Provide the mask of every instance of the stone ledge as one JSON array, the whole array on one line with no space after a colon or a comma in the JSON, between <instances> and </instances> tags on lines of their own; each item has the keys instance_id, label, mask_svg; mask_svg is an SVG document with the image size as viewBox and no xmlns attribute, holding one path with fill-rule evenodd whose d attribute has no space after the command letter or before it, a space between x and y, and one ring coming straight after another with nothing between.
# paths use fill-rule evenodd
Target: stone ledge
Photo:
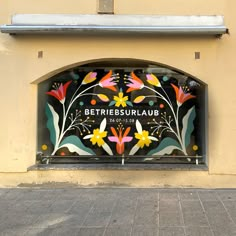
<instances>
[{"instance_id":1,"label":"stone ledge","mask_svg":"<svg viewBox=\"0 0 236 236\"><path fill-rule=\"evenodd\" d=\"M28 171L33 171L38 170L42 171L55 170L69 170L67 171L76 170L148 170L169 170L190 171L208 171L208 167L206 165L182 164L127 164L123 165L119 164L109 164L102 163L98 164L37 164L28 168Z\"/></svg>"}]
</instances>

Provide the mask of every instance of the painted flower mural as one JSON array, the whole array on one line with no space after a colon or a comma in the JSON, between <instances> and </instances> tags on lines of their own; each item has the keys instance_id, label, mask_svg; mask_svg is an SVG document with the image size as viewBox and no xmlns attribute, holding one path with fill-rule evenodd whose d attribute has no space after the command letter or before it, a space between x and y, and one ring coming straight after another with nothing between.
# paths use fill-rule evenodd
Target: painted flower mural
<instances>
[{"instance_id":1,"label":"painted flower mural","mask_svg":"<svg viewBox=\"0 0 236 236\"><path fill-rule=\"evenodd\" d=\"M92 156L101 155L101 156L126 155L133 157L137 155L153 156L176 155L180 155L189 156L189 150L196 152L200 151L199 144L195 143L192 134L195 129L194 122L196 117L195 100L198 97L191 91L201 86L196 82L190 79L188 88L187 83L179 85L177 80L170 80L167 75L158 76L152 73L140 73L133 72L120 74L111 70L105 72L100 74L99 70L82 73L74 71L69 73L71 79L54 83L51 90L46 93L50 98L46 105L47 128L49 133L51 143L42 143L41 146L43 151L48 151L51 144L52 145L51 156L63 154L74 155ZM191 86L196 83L199 86ZM191 143L192 147L188 148Z\"/></svg>"}]
</instances>

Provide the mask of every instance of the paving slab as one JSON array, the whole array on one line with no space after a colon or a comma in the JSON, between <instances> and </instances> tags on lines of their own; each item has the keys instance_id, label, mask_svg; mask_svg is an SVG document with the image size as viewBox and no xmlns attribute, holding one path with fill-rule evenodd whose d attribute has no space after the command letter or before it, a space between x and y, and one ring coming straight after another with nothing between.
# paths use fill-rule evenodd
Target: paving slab
<instances>
[{"instance_id":1,"label":"paving slab","mask_svg":"<svg viewBox=\"0 0 236 236\"><path fill-rule=\"evenodd\" d=\"M205 212L200 212L188 211L190 212L185 212L183 213L184 223L185 226L201 226L199 227L205 226L209 226L208 220L204 213Z\"/></svg>"},{"instance_id":2,"label":"paving slab","mask_svg":"<svg viewBox=\"0 0 236 236\"><path fill-rule=\"evenodd\" d=\"M94 235L99 236L103 236L105 231L105 228L99 228L101 227L93 228L88 228L84 227L83 229L82 227L78 233L78 236L96 236Z\"/></svg>"},{"instance_id":3,"label":"paving slab","mask_svg":"<svg viewBox=\"0 0 236 236\"><path fill-rule=\"evenodd\" d=\"M154 226L146 226L134 225L131 233L131 236L156 236L158 233L158 228Z\"/></svg>"},{"instance_id":4,"label":"paving slab","mask_svg":"<svg viewBox=\"0 0 236 236\"><path fill-rule=\"evenodd\" d=\"M160 201L159 206L159 208L160 212L173 211L179 211L181 210L179 201L177 200L171 200L167 201Z\"/></svg>"},{"instance_id":5,"label":"paving slab","mask_svg":"<svg viewBox=\"0 0 236 236\"><path fill-rule=\"evenodd\" d=\"M159 236L181 236L185 235L185 231L184 227L161 227L159 231Z\"/></svg>"},{"instance_id":6,"label":"paving slab","mask_svg":"<svg viewBox=\"0 0 236 236\"><path fill-rule=\"evenodd\" d=\"M209 190L201 190L197 192L199 193L198 194L201 201L208 201L212 200L216 201L220 199L219 198L217 191Z\"/></svg>"},{"instance_id":7,"label":"paving slab","mask_svg":"<svg viewBox=\"0 0 236 236\"><path fill-rule=\"evenodd\" d=\"M221 200L236 200L236 189L222 189L217 191L218 195Z\"/></svg>"},{"instance_id":8,"label":"paving slab","mask_svg":"<svg viewBox=\"0 0 236 236\"><path fill-rule=\"evenodd\" d=\"M179 196L180 200L186 200L184 201L188 200L191 201L195 200L199 200L199 198L196 190L184 190L186 191L181 191L179 192Z\"/></svg>"},{"instance_id":9,"label":"paving slab","mask_svg":"<svg viewBox=\"0 0 236 236\"><path fill-rule=\"evenodd\" d=\"M178 190L167 189L164 189L160 190L159 196L159 200L164 201L175 200L179 200L179 195Z\"/></svg>"},{"instance_id":10,"label":"paving slab","mask_svg":"<svg viewBox=\"0 0 236 236\"><path fill-rule=\"evenodd\" d=\"M198 201L182 201L180 202L181 208L183 212L183 213L188 212L203 212L205 211L200 200Z\"/></svg>"},{"instance_id":11,"label":"paving slab","mask_svg":"<svg viewBox=\"0 0 236 236\"><path fill-rule=\"evenodd\" d=\"M111 212L103 212L95 211L91 211L87 216L83 224L83 227L106 227L108 224L110 220L111 216Z\"/></svg>"},{"instance_id":12,"label":"paving slab","mask_svg":"<svg viewBox=\"0 0 236 236\"><path fill-rule=\"evenodd\" d=\"M186 227L186 236L214 236L213 231L209 228L211 227L205 227L196 226L192 227Z\"/></svg>"},{"instance_id":13,"label":"paving slab","mask_svg":"<svg viewBox=\"0 0 236 236\"><path fill-rule=\"evenodd\" d=\"M184 226L183 220L182 217L182 213L180 211L174 212L176 211L167 211L163 212L160 212L159 221L160 227L173 227Z\"/></svg>"},{"instance_id":14,"label":"paving slab","mask_svg":"<svg viewBox=\"0 0 236 236\"><path fill-rule=\"evenodd\" d=\"M108 227L106 228L104 236L130 236L131 234L132 226L122 225L123 226L112 227Z\"/></svg>"}]
</instances>

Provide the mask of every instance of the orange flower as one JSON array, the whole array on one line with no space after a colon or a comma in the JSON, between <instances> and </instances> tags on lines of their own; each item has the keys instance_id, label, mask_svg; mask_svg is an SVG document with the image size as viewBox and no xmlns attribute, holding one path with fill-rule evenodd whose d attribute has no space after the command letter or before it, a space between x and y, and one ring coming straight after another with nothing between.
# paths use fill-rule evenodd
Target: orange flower
<instances>
[{"instance_id":1,"label":"orange flower","mask_svg":"<svg viewBox=\"0 0 236 236\"><path fill-rule=\"evenodd\" d=\"M122 127L119 127L118 129L119 133L118 135L114 127L111 127L111 130L114 136L110 136L108 137L109 141L114 142L116 142L116 149L118 154L123 154L124 152L124 144L125 142L129 142L132 141L133 137L129 136L127 136L131 128L130 127L126 128L126 129L122 135Z\"/></svg>"},{"instance_id":2,"label":"orange flower","mask_svg":"<svg viewBox=\"0 0 236 236\"><path fill-rule=\"evenodd\" d=\"M195 98L195 96L190 94L191 93L184 93L184 92L181 86L179 88L173 84L170 85L174 88L176 94L176 98L178 106L180 106L186 101L192 98Z\"/></svg>"}]
</instances>

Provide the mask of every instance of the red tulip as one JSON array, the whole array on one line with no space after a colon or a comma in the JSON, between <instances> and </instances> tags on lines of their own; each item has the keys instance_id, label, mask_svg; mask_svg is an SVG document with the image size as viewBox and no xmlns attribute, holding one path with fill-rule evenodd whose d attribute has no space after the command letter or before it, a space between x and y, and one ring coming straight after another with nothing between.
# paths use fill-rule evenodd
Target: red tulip
<instances>
[{"instance_id":1,"label":"red tulip","mask_svg":"<svg viewBox=\"0 0 236 236\"><path fill-rule=\"evenodd\" d=\"M170 85L174 88L176 94L176 98L178 106L180 106L186 101L192 98L195 98L195 96L190 94L191 93L184 93L184 92L181 86L179 88L173 84Z\"/></svg>"},{"instance_id":2,"label":"red tulip","mask_svg":"<svg viewBox=\"0 0 236 236\"><path fill-rule=\"evenodd\" d=\"M62 104L64 104L67 90L68 87L72 81L69 81L63 85L61 82L60 86L55 90L51 90L50 92L47 92L45 93L54 97L59 100Z\"/></svg>"}]
</instances>

